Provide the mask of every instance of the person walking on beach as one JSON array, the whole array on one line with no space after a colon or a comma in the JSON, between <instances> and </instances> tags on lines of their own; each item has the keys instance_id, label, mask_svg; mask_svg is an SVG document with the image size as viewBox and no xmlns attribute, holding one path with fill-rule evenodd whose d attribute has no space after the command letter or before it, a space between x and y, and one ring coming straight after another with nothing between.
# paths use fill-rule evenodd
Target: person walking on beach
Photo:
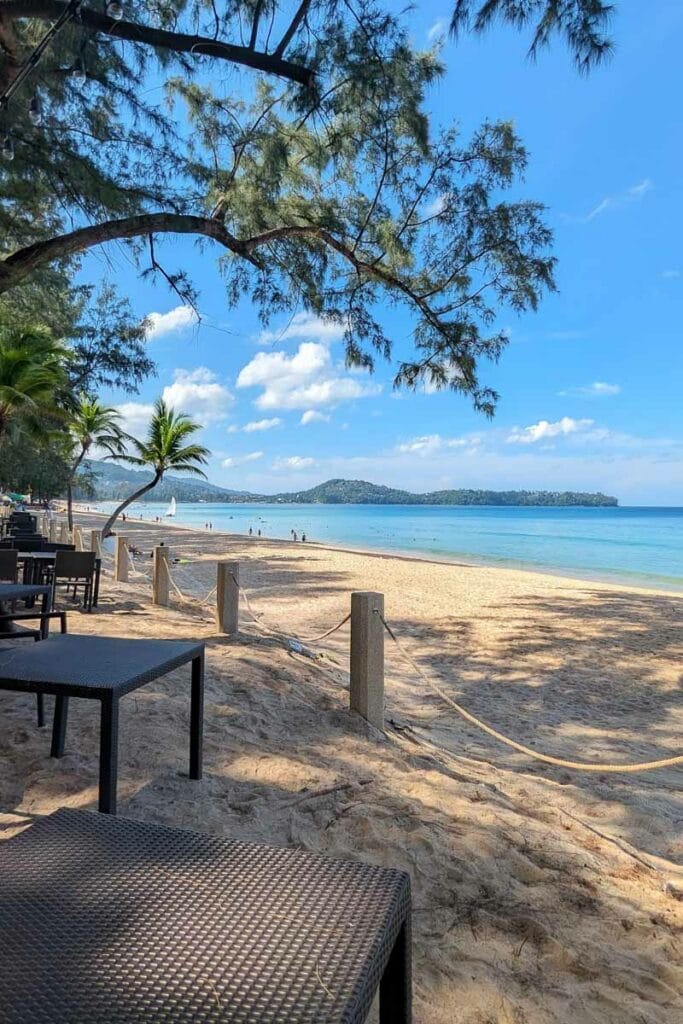
<instances>
[{"instance_id":1,"label":"person walking on beach","mask_svg":"<svg viewBox=\"0 0 683 1024\"><path fill-rule=\"evenodd\" d=\"M297 535L296 531L292 530L292 537L294 542L298 541L297 540Z\"/></svg>"},{"instance_id":2,"label":"person walking on beach","mask_svg":"<svg viewBox=\"0 0 683 1024\"><path fill-rule=\"evenodd\" d=\"M261 535L261 529L259 528L257 532L257 535L260 539Z\"/></svg>"},{"instance_id":3,"label":"person walking on beach","mask_svg":"<svg viewBox=\"0 0 683 1024\"><path fill-rule=\"evenodd\" d=\"M248 532L249 537L252 537L253 535L253 530L251 526L250 525Z\"/></svg>"},{"instance_id":4,"label":"person walking on beach","mask_svg":"<svg viewBox=\"0 0 683 1024\"><path fill-rule=\"evenodd\" d=\"M305 533L302 533L301 541L304 543L306 542L306 537Z\"/></svg>"}]
</instances>

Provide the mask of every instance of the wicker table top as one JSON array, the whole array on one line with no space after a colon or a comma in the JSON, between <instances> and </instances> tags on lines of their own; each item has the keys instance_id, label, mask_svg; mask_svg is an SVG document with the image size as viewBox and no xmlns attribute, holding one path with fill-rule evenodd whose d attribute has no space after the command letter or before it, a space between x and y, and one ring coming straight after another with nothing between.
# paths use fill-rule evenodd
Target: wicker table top
<instances>
[{"instance_id":1,"label":"wicker table top","mask_svg":"<svg viewBox=\"0 0 683 1024\"><path fill-rule=\"evenodd\" d=\"M295 850L274 848L75 810L61 810L0 845L0 1018L3 1024L219 1024L359 1024L364 1020L410 905L409 878L404 873L363 864L329 860Z\"/></svg>"},{"instance_id":2,"label":"wicker table top","mask_svg":"<svg viewBox=\"0 0 683 1024\"><path fill-rule=\"evenodd\" d=\"M8 602L16 600L22 600L33 597L40 596L50 592L52 586L48 585L29 585L10 583L0 583L0 602Z\"/></svg>"},{"instance_id":3,"label":"wicker table top","mask_svg":"<svg viewBox=\"0 0 683 1024\"><path fill-rule=\"evenodd\" d=\"M0 653L0 689L34 691L37 687L43 692L95 698L109 692L123 695L202 655L204 648L202 643L161 640L116 638L67 634L51 637L40 643ZM29 591L44 592L46 587L25 587Z\"/></svg>"}]
</instances>

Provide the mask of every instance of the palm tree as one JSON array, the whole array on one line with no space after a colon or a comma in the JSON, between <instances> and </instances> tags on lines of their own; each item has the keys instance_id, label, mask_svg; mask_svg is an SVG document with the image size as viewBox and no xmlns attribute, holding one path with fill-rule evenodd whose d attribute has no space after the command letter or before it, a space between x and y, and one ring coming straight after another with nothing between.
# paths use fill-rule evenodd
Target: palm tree
<instances>
[{"instance_id":1,"label":"palm tree","mask_svg":"<svg viewBox=\"0 0 683 1024\"><path fill-rule=\"evenodd\" d=\"M67 512L69 529L73 530L72 492L74 479L85 457L93 446L103 449L107 452L106 458L120 458L126 454L126 443L132 443L132 439L119 426L120 416L116 409L102 405L98 399L82 395L71 412L68 424L68 432L73 451L78 453L70 466L67 481Z\"/></svg>"},{"instance_id":2,"label":"palm tree","mask_svg":"<svg viewBox=\"0 0 683 1024\"><path fill-rule=\"evenodd\" d=\"M54 340L48 328L37 325L13 328L0 323L0 443L11 427L20 423L30 426L46 414L52 417L57 413L56 398L66 384L66 369L67 351Z\"/></svg>"},{"instance_id":3,"label":"palm tree","mask_svg":"<svg viewBox=\"0 0 683 1024\"><path fill-rule=\"evenodd\" d=\"M151 490L160 482L167 471L184 472L206 477L199 466L205 464L210 453L208 449L198 444L186 444L187 439L202 428L183 413L177 413L160 398L155 404L153 415L149 424L146 441L142 441L132 438L131 442L138 455L124 455L124 461L137 466L152 469L153 479L134 492L119 505L107 521L102 532L103 537L109 536L118 517L129 505Z\"/></svg>"}]
</instances>

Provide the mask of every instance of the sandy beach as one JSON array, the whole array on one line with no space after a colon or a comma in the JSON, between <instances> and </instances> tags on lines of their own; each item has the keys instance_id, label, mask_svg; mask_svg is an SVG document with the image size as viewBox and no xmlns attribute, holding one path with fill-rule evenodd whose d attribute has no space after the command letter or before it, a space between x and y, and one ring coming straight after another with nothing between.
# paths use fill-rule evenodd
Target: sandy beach
<instances>
[{"instance_id":1,"label":"sandy beach","mask_svg":"<svg viewBox=\"0 0 683 1024\"><path fill-rule=\"evenodd\" d=\"M389 623L426 676L480 718L530 747L567 759L608 764L661 759L681 752L683 729L681 596L523 571L439 563L128 521L124 532L146 556L161 538L171 547L173 578L185 597L174 594L169 610L151 606L150 557L139 557L131 582L115 584L107 571L98 610L69 615L70 632L202 639L208 644L204 780L194 784L186 778L187 674L181 670L122 701L119 794L120 815L404 868L413 884L415 1021L423 1024L679 1024L683 1017L683 771L680 767L635 774L590 773L545 765L510 750L461 719L416 673L388 637L386 647L386 734L383 738L348 710L348 626L311 647L315 660L289 650L274 631L301 638L320 634L346 616L353 590L381 590ZM72 701L65 758L50 760L48 731L36 729L33 699L0 692L0 829L3 839L60 806L96 807L99 717L89 702ZM259 622L243 608L239 637L217 637L206 597L214 584L218 557L236 561ZM102 526L102 516L79 514L83 529Z\"/></svg>"}]
</instances>

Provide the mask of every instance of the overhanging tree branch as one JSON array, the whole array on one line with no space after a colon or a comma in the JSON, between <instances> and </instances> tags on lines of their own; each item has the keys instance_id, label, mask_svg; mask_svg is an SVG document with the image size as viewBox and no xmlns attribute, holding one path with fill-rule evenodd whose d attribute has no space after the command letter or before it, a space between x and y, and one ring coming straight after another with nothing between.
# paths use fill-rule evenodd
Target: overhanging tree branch
<instances>
[{"instance_id":1,"label":"overhanging tree branch","mask_svg":"<svg viewBox=\"0 0 683 1024\"><path fill-rule=\"evenodd\" d=\"M180 53L206 56L250 67L256 70L287 79L307 87L311 86L314 76L312 70L284 59L281 48L274 54L257 51L251 48L197 35L179 33L126 21L116 21L100 11L82 5L80 9L80 24L99 33L132 42ZM69 5L65 0L1 0L0 5L0 20L10 22L26 18L42 20L56 20Z\"/></svg>"},{"instance_id":2,"label":"overhanging tree branch","mask_svg":"<svg viewBox=\"0 0 683 1024\"><path fill-rule=\"evenodd\" d=\"M24 279L34 270L55 260L63 259L109 241L133 238L158 233L172 233L198 235L211 238L232 252L246 259L254 265L259 266L258 261L246 251L244 245L232 236L218 220L208 217L157 212L109 221L85 227L20 249L0 262L0 293L7 291Z\"/></svg>"}]
</instances>

